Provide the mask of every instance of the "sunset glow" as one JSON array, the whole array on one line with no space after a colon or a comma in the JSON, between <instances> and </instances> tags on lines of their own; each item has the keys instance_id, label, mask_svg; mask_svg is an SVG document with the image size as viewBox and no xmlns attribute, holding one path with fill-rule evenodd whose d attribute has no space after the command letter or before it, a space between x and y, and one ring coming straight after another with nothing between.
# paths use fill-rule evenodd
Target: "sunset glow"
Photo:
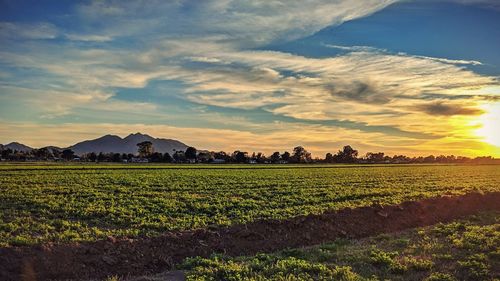
<instances>
[{"instance_id":1,"label":"sunset glow","mask_svg":"<svg viewBox=\"0 0 500 281\"><path fill-rule=\"evenodd\" d=\"M178 140L201 149L259 151L267 153L292 149L295 145L303 145L316 156L322 156L347 144L353 145L363 154L372 151L408 155L451 154L475 157L494 151L500 144L498 124L500 90L500 10L497 1L413 1L379 0L347 1L343 0L285 1L231 1L210 0L201 2L193 1L67 1L46 3L27 1L1 1L0 21L0 144L16 141L34 147L52 145L66 147L80 141L110 134L124 136L136 132Z\"/></svg>"},{"instance_id":2,"label":"sunset glow","mask_svg":"<svg viewBox=\"0 0 500 281\"><path fill-rule=\"evenodd\" d=\"M489 144L496 146L500 149L500 103L491 103L493 104L488 104L484 106L486 113L481 116L480 121L481 127L476 131L477 135L481 137L483 141Z\"/></svg>"}]
</instances>

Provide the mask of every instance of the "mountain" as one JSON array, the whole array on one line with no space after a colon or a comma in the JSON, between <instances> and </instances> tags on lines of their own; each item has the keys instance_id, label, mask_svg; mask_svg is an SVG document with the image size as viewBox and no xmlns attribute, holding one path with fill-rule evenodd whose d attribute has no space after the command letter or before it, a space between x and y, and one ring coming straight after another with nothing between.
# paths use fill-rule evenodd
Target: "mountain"
<instances>
[{"instance_id":1,"label":"mountain","mask_svg":"<svg viewBox=\"0 0 500 281\"><path fill-rule=\"evenodd\" d=\"M34 149L30 147L20 143L16 142L11 142L11 143L4 145L3 144L3 149L10 149L14 151L15 150L19 151L28 152Z\"/></svg>"},{"instance_id":2,"label":"mountain","mask_svg":"<svg viewBox=\"0 0 500 281\"><path fill-rule=\"evenodd\" d=\"M54 146L45 146L47 147L43 147L39 149L47 149L50 153L54 153L54 151L62 151L65 149L60 147Z\"/></svg>"},{"instance_id":3,"label":"mountain","mask_svg":"<svg viewBox=\"0 0 500 281\"><path fill-rule=\"evenodd\" d=\"M83 141L69 147L68 148L73 150L78 155L94 152L97 153L101 152L106 153L112 152L117 153L131 153L136 154L138 149L137 144L144 141L151 141L155 152L167 153L173 154L175 150L186 150L187 145L179 141L170 139L154 138L146 134L137 133L135 134L131 134L124 138L114 135L108 135L92 140Z\"/></svg>"}]
</instances>

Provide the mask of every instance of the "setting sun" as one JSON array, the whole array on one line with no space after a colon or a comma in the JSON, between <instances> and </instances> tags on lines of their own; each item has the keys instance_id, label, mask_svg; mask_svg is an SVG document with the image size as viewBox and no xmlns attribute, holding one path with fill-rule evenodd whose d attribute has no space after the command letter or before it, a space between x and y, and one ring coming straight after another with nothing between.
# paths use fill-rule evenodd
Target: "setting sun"
<instances>
[{"instance_id":1,"label":"setting sun","mask_svg":"<svg viewBox=\"0 0 500 281\"><path fill-rule=\"evenodd\" d=\"M480 117L480 121L481 126L476 132L477 136L481 137L483 141L487 143L495 146L500 147L500 103L495 103L493 104L489 104L484 107L486 113Z\"/></svg>"}]
</instances>

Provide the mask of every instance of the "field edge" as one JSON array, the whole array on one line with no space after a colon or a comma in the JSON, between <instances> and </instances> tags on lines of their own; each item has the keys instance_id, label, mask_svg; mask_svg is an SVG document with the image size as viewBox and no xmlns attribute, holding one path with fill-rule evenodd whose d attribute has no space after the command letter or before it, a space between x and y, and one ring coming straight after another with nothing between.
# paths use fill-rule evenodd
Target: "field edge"
<instances>
[{"instance_id":1,"label":"field edge","mask_svg":"<svg viewBox=\"0 0 500 281\"><path fill-rule=\"evenodd\" d=\"M37 280L54 279L81 279L104 278L111 275L122 276L131 276L158 273L172 268L186 258L196 256L207 257L215 253L221 253L231 256L255 254L261 252L272 252L288 248L310 246L332 241L338 238L361 238L383 233L389 233L411 228L431 225L440 222L446 222L483 211L500 211L500 192L472 193L454 197L446 196L415 201L409 201L389 206L374 205L369 207L349 208L317 215L301 216L286 220L261 220L246 224L176 232L169 232L157 237L134 239L119 239L111 238L95 242L60 244L49 244L27 247L0 248L0 280L17 280L28 275L36 276Z\"/></svg>"}]
</instances>

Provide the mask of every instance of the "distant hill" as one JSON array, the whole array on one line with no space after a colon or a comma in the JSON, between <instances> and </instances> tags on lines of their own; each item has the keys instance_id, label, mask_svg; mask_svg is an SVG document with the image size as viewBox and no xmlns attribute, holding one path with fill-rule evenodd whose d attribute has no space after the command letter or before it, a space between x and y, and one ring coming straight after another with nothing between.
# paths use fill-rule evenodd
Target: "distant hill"
<instances>
[{"instance_id":1,"label":"distant hill","mask_svg":"<svg viewBox=\"0 0 500 281\"><path fill-rule=\"evenodd\" d=\"M62 151L65 149L60 147L54 146L45 146L47 147L43 147L39 149L46 149L50 152L53 153L55 151Z\"/></svg>"},{"instance_id":2,"label":"distant hill","mask_svg":"<svg viewBox=\"0 0 500 281\"><path fill-rule=\"evenodd\" d=\"M97 153L101 152L106 153L112 152L117 153L131 153L136 154L138 148L136 144L145 141L151 141L155 152L167 153L173 154L175 150L186 150L187 145L179 141L170 139L154 138L146 134L137 133L135 134L131 134L124 138L114 135L108 135L92 140L83 141L69 147L68 148L73 150L78 155L94 152Z\"/></svg>"},{"instance_id":3,"label":"distant hill","mask_svg":"<svg viewBox=\"0 0 500 281\"><path fill-rule=\"evenodd\" d=\"M19 151L28 152L34 149L30 147L20 143L16 142L11 142L11 143L4 145L3 144L3 149L10 149L14 151L15 150Z\"/></svg>"}]
</instances>

